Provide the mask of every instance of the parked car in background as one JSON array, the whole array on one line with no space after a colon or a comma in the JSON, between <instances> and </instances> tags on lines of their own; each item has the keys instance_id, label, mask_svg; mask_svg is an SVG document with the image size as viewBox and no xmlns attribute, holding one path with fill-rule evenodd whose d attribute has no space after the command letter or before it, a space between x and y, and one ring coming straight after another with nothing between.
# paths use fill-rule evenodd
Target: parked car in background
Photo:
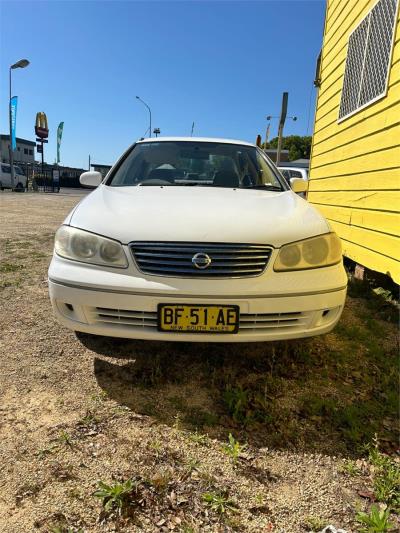
<instances>
[{"instance_id":1,"label":"parked car in background","mask_svg":"<svg viewBox=\"0 0 400 533\"><path fill-rule=\"evenodd\" d=\"M0 190L12 188L11 179L11 168L10 164L4 163L0 163ZM14 164L14 170L15 174L14 181L14 189L19 192L24 192L26 188L27 178L20 167Z\"/></svg>"},{"instance_id":2,"label":"parked car in background","mask_svg":"<svg viewBox=\"0 0 400 533\"><path fill-rule=\"evenodd\" d=\"M291 167L283 166L279 166L278 168L288 183L290 184L290 180L293 178L303 179L307 183L307 187L308 189L309 172L307 168ZM299 193L300 196L306 199L307 197L307 191Z\"/></svg>"},{"instance_id":3,"label":"parked car in background","mask_svg":"<svg viewBox=\"0 0 400 533\"><path fill-rule=\"evenodd\" d=\"M284 166L279 166L278 168L285 178L288 183L290 183L290 179L293 178L299 178L304 180L308 182L309 176L309 172L307 168L290 167Z\"/></svg>"},{"instance_id":4,"label":"parked car in background","mask_svg":"<svg viewBox=\"0 0 400 533\"><path fill-rule=\"evenodd\" d=\"M68 216L56 233L54 254L49 270L49 292L54 312L60 323L73 330L107 336L174 341L238 342L263 341L309 337L330 331L340 318L346 297L347 277L343 267L340 241L321 214L296 193L305 191L306 184L303 179L291 178L289 186L273 164L257 146L245 142L219 139L181 138L155 138L138 141L129 149L104 178L97 172L82 173L81 184L98 188L82 200Z\"/></svg>"}]
</instances>

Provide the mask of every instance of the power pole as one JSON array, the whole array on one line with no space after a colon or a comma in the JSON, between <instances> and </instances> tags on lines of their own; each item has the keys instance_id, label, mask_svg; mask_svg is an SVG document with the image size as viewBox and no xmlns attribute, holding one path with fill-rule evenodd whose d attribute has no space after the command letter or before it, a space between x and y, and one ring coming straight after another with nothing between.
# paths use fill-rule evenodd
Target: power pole
<instances>
[{"instance_id":1,"label":"power pole","mask_svg":"<svg viewBox=\"0 0 400 533\"><path fill-rule=\"evenodd\" d=\"M265 144L264 149L266 149L266 146L269 140L270 130L270 124L272 123L268 122L267 128L266 131Z\"/></svg>"},{"instance_id":2,"label":"power pole","mask_svg":"<svg viewBox=\"0 0 400 533\"><path fill-rule=\"evenodd\" d=\"M282 105L280 118L278 130L278 142L276 160L276 166L279 166L280 162L281 154L282 142L283 130L286 118L287 113L288 97L288 92L284 92L283 94L282 101Z\"/></svg>"},{"instance_id":3,"label":"power pole","mask_svg":"<svg viewBox=\"0 0 400 533\"><path fill-rule=\"evenodd\" d=\"M89 153L88 160L88 171L90 171L91 165L91 157Z\"/></svg>"}]
</instances>

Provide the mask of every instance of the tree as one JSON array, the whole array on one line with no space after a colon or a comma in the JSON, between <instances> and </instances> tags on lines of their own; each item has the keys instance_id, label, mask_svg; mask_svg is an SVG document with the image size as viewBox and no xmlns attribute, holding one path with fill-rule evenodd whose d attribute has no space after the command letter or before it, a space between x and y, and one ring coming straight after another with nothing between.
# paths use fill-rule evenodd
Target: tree
<instances>
[{"instance_id":1,"label":"tree","mask_svg":"<svg viewBox=\"0 0 400 533\"><path fill-rule=\"evenodd\" d=\"M282 138L282 149L286 149L289 150L289 160L291 161L302 158L309 159L311 151L311 136L304 136L290 135ZM276 149L278 144L278 137L274 137L269 143L268 141L266 148L271 148Z\"/></svg>"}]
</instances>

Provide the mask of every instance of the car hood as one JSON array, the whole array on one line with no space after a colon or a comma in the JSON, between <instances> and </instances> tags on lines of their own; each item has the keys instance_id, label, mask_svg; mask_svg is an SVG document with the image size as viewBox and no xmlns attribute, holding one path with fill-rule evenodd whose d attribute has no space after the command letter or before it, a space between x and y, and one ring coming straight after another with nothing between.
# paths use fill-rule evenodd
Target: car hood
<instances>
[{"instance_id":1,"label":"car hood","mask_svg":"<svg viewBox=\"0 0 400 533\"><path fill-rule=\"evenodd\" d=\"M101 185L81 201L64 223L115 239L125 244L134 241L184 241L268 244L278 247L286 243L328 232L330 228L322 215L306 201L291 191L275 192L268 191L205 187L156 187L152 186L116 187Z\"/></svg>"}]
</instances>

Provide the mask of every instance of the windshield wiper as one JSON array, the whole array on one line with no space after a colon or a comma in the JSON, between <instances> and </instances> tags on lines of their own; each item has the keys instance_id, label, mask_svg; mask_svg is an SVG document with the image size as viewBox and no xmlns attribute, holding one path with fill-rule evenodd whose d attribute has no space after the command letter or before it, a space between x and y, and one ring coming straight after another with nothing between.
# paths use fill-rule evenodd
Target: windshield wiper
<instances>
[{"instance_id":1,"label":"windshield wiper","mask_svg":"<svg viewBox=\"0 0 400 533\"><path fill-rule=\"evenodd\" d=\"M263 184L261 185L253 185L246 187L242 187L240 188L247 189L263 189L275 191L283 191L283 190L280 186L276 186L267 184Z\"/></svg>"}]
</instances>

